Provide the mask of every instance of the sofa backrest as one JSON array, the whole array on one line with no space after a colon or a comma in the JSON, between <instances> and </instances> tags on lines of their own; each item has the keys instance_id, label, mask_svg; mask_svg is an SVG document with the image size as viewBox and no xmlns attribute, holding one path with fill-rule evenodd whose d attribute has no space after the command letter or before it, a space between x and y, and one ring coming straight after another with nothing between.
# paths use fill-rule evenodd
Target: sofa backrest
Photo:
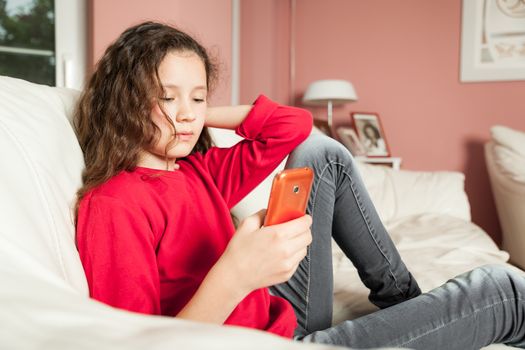
<instances>
[{"instance_id":1,"label":"sofa backrest","mask_svg":"<svg viewBox=\"0 0 525 350\"><path fill-rule=\"evenodd\" d=\"M74 238L73 208L75 199L75 194L81 183L81 172L84 166L82 153L69 120L78 92L71 90L54 88L7 77L0 77L0 236L1 240L15 246L20 253L63 279L80 292L87 294L87 285L81 264L75 247Z\"/></svg>"}]
</instances>

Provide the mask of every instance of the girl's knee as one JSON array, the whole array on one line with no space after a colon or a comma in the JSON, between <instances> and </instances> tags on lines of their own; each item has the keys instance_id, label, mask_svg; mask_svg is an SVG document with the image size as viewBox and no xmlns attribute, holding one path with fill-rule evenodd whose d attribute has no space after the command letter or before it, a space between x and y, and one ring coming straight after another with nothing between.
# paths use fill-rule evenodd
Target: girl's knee
<instances>
[{"instance_id":1,"label":"girl's knee","mask_svg":"<svg viewBox=\"0 0 525 350\"><path fill-rule=\"evenodd\" d=\"M491 276L493 276L499 278L505 278L510 271L511 271L507 266L500 264L488 264L480 267L478 268L480 269Z\"/></svg>"},{"instance_id":2,"label":"girl's knee","mask_svg":"<svg viewBox=\"0 0 525 350\"><path fill-rule=\"evenodd\" d=\"M510 284L513 286L518 283L525 286L525 281L524 277L510 267L502 264L490 264L477 268L484 272L488 278L489 278L498 285L505 288Z\"/></svg>"},{"instance_id":3,"label":"girl's knee","mask_svg":"<svg viewBox=\"0 0 525 350\"><path fill-rule=\"evenodd\" d=\"M353 157L346 147L334 139L322 134L313 133L306 140L295 149L292 153L296 158L310 159L311 162L318 159L327 160L335 162L353 162Z\"/></svg>"},{"instance_id":4,"label":"girl's knee","mask_svg":"<svg viewBox=\"0 0 525 350\"><path fill-rule=\"evenodd\" d=\"M503 299L508 300L520 298L525 290L525 279L511 268L502 264L491 264L478 267L470 271L465 273L450 281L443 290L453 293L446 297L454 296L458 297L461 295L460 299L454 299L457 301L467 301L481 305L490 305L501 302ZM439 294L439 288L437 290Z\"/></svg>"}]
</instances>

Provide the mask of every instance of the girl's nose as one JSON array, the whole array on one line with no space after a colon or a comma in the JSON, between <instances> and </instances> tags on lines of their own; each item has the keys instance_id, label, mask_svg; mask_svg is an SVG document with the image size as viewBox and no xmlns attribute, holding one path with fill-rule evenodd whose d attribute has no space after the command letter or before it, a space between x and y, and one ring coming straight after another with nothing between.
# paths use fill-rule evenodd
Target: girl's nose
<instances>
[{"instance_id":1,"label":"girl's nose","mask_svg":"<svg viewBox=\"0 0 525 350\"><path fill-rule=\"evenodd\" d=\"M183 121L189 122L193 121L195 118L194 114L191 112L186 112L182 113L180 111L177 115L177 121L180 122L185 122Z\"/></svg>"},{"instance_id":2,"label":"girl's nose","mask_svg":"<svg viewBox=\"0 0 525 350\"><path fill-rule=\"evenodd\" d=\"M187 121L185 122L190 122L194 120L195 119L195 115L192 109L186 104L181 104L181 105L177 113L177 121L180 122Z\"/></svg>"}]
</instances>

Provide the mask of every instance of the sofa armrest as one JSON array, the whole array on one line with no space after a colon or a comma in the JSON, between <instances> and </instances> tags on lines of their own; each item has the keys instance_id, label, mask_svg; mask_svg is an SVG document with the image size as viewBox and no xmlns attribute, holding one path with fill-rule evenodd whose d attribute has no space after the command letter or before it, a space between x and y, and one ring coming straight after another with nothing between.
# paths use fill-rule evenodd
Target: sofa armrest
<instances>
[{"instance_id":1,"label":"sofa armrest","mask_svg":"<svg viewBox=\"0 0 525 350\"><path fill-rule=\"evenodd\" d=\"M515 158L510 163L506 157L496 142L490 142L485 144L485 158L498 215L502 230L503 236L502 244L504 249L510 253L511 261L522 268L525 268L525 219L524 215L525 211L525 182L521 181L517 178L520 174L513 172L520 166ZM524 172L521 176L525 176Z\"/></svg>"},{"instance_id":2,"label":"sofa armrest","mask_svg":"<svg viewBox=\"0 0 525 350\"><path fill-rule=\"evenodd\" d=\"M446 214L469 221L471 220L468 198L464 190L464 176L461 172L441 171L430 172L420 171L396 170L387 167L371 165L358 162L364 182L381 217L385 222L402 217L426 213Z\"/></svg>"}]
</instances>

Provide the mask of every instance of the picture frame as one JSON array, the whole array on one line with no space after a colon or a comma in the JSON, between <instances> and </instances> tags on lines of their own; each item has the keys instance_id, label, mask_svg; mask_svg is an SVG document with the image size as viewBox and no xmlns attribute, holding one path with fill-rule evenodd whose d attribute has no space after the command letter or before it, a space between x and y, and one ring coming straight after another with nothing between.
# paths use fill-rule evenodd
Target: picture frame
<instances>
[{"instance_id":1,"label":"picture frame","mask_svg":"<svg viewBox=\"0 0 525 350\"><path fill-rule=\"evenodd\" d=\"M462 0L460 82L502 81L525 80L525 2L521 0L512 1L500 0Z\"/></svg>"},{"instance_id":2,"label":"picture frame","mask_svg":"<svg viewBox=\"0 0 525 350\"><path fill-rule=\"evenodd\" d=\"M366 151L364 146L359 139L354 129L350 127L345 126L341 126L337 128L337 133L341 142L351 152L353 156L366 156Z\"/></svg>"},{"instance_id":3,"label":"picture frame","mask_svg":"<svg viewBox=\"0 0 525 350\"><path fill-rule=\"evenodd\" d=\"M359 140L364 147L367 157L388 157L391 155L390 150L382 124L379 116L377 113L363 112L352 112L351 117L355 131Z\"/></svg>"}]
</instances>

